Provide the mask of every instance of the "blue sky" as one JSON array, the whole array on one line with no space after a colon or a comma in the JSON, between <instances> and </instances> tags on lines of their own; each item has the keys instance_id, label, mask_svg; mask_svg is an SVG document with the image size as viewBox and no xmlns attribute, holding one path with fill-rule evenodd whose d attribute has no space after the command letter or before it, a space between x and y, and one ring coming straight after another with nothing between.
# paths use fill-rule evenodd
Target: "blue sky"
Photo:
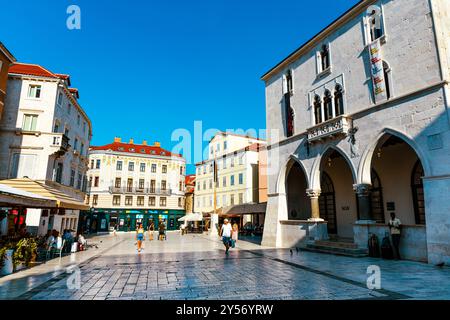
<instances>
[{"instance_id":1,"label":"blue sky","mask_svg":"<svg viewBox=\"0 0 450 320\"><path fill-rule=\"evenodd\" d=\"M5 3L8 14L3 14L0 20L0 39L21 62L40 64L53 72L71 74L72 85L80 90L80 102L92 121L94 134L91 145L109 144L115 136L140 142L145 139L151 142L160 141L169 151L176 143L171 141L171 133L178 128L194 129L194 120L203 121L202 128L233 129L265 129L265 107L264 84L259 77L359 0L322 0L319 8L316 1L296 0L195 0L188 1L146 0L111 1L103 0L46 0L38 1L22 0ZM81 30L66 29L67 7L76 3L81 9ZM193 172L191 165L188 171Z\"/></svg>"}]
</instances>

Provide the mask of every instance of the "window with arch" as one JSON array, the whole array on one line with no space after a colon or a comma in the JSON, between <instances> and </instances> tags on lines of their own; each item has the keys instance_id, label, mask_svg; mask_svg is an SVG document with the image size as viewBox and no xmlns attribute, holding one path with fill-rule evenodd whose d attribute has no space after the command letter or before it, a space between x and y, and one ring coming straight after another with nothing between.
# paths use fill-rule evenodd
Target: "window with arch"
<instances>
[{"instance_id":1,"label":"window with arch","mask_svg":"<svg viewBox=\"0 0 450 320\"><path fill-rule=\"evenodd\" d=\"M323 44L325 45L322 45L319 56L320 56L320 72L323 72L329 69L330 67L330 56L329 45L327 44Z\"/></svg>"},{"instance_id":2,"label":"window with arch","mask_svg":"<svg viewBox=\"0 0 450 320\"><path fill-rule=\"evenodd\" d=\"M387 99L390 99L392 96L392 86L391 88L392 82L392 76L391 69L389 65L386 61L383 61L383 69L385 85L386 89L386 93Z\"/></svg>"},{"instance_id":3,"label":"window with arch","mask_svg":"<svg viewBox=\"0 0 450 320\"><path fill-rule=\"evenodd\" d=\"M345 114L344 113L344 105L343 94L343 90L342 86L338 84L339 85L336 85L334 93L334 101L335 115L338 116Z\"/></svg>"},{"instance_id":4,"label":"window with arch","mask_svg":"<svg viewBox=\"0 0 450 320\"><path fill-rule=\"evenodd\" d=\"M368 8L365 20L366 31L369 44L370 43L375 41L381 38L385 35L384 26L384 21L383 12L381 7L377 5L373 5Z\"/></svg>"},{"instance_id":5,"label":"window with arch","mask_svg":"<svg viewBox=\"0 0 450 320\"><path fill-rule=\"evenodd\" d=\"M425 204L423 180L424 175L425 176L423 167L419 159L413 167L411 182L412 193L414 205L416 224L421 225L426 225Z\"/></svg>"},{"instance_id":6,"label":"window with arch","mask_svg":"<svg viewBox=\"0 0 450 320\"><path fill-rule=\"evenodd\" d=\"M329 120L333 118L333 108L331 92L327 90L324 95L324 102L323 100L324 105L324 109L325 121Z\"/></svg>"},{"instance_id":7,"label":"window with arch","mask_svg":"<svg viewBox=\"0 0 450 320\"><path fill-rule=\"evenodd\" d=\"M322 117L321 110L322 104L320 96L316 95L314 98L314 102L313 106L314 110L314 116L315 124L319 124L322 123Z\"/></svg>"},{"instance_id":8,"label":"window with arch","mask_svg":"<svg viewBox=\"0 0 450 320\"><path fill-rule=\"evenodd\" d=\"M294 135L294 111L292 107L291 106L291 96L293 93L293 88L292 71L288 70L286 74L284 76L284 95L285 115L285 119L286 137L290 137Z\"/></svg>"}]
</instances>

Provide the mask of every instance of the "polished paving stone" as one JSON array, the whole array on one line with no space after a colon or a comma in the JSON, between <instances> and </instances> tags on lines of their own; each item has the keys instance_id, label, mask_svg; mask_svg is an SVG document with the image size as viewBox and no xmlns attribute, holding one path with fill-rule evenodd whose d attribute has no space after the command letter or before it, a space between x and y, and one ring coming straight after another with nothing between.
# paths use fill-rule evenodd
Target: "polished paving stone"
<instances>
[{"instance_id":1,"label":"polished paving stone","mask_svg":"<svg viewBox=\"0 0 450 320\"><path fill-rule=\"evenodd\" d=\"M136 249L133 234L97 237L91 240L97 243L99 248L73 255L0 279L0 299L61 300L195 300L218 299L228 300L255 299L303 299L307 300L394 299L450 299L450 269L435 267L427 264L405 261L390 261L368 258L352 258L307 252L303 252L266 248L254 243L239 241L237 247L227 256L219 239L203 235L193 235L181 236L177 233L169 233L167 241L145 241L145 249L139 254ZM381 290L371 290L367 288L367 268L374 265L381 269ZM74 274L67 270L77 265L80 276L79 287L73 285Z\"/></svg>"}]
</instances>

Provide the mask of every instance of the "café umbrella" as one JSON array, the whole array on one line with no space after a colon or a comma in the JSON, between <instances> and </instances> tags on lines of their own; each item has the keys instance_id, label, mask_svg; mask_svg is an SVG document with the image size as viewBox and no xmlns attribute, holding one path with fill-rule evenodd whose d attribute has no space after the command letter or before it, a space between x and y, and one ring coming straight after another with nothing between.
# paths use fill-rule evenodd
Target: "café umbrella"
<instances>
[{"instance_id":1,"label":"caf\u00e9 umbrella","mask_svg":"<svg viewBox=\"0 0 450 320\"><path fill-rule=\"evenodd\" d=\"M202 221L203 219L203 215L200 213L190 213L178 219L178 221L183 222L189 222Z\"/></svg>"}]
</instances>

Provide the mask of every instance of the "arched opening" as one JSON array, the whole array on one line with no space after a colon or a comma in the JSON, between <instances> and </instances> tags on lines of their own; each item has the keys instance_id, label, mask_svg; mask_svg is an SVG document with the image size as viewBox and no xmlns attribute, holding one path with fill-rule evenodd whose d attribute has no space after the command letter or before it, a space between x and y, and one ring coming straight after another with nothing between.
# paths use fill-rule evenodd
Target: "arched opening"
<instances>
[{"instance_id":1,"label":"arched opening","mask_svg":"<svg viewBox=\"0 0 450 320\"><path fill-rule=\"evenodd\" d=\"M299 163L293 160L292 159L291 167L288 172L286 179L286 194L287 198L288 220L308 220L311 216L311 204L306 192L307 188L307 180L304 172Z\"/></svg>"},{"instance_id":2,"label":"arched opening","mask_svg":"<svg viewBox=\"0 0 450 320\"><path fill-rule=\"evenodd\" d=\"M330 237L347 238L353 238L353 225L357 218L357 207L353 188L354 178L353 172L346 158L338 151L334 149L330 149L323 155L320 166L321 178L321 194L319 198L319 205L320 217L328 222L328 232Z\"/></svg>"},{"instance_id":3,"label":"arched opening","mask_svg":"<svg viewBox=\"0 0 450 320\"><path fill-rule=\"evenodd\" d=\"M329 120L333 118L333 114L332 97L330 91L327 90L325 93L324 100L324 105L325 121Z\"/></svg>"},{"instance_id":4,"label":"arched opening","mask_svg":"<svg viewBox=\"0 0 450 320\"><path fill-rule=\"evenodd\" d=\"M319 124L322 122L321 105L322 105L320 96L316 95L314 98L314 102L313 106L314 110L314 116L315 124Z\"/></svg>"},{"instance_id":5,"label":"arched opening","mask_svg":"<svg viewBox=\"0 0 450 320\"><path fill-rule=\"evenodd\" d=\"M336 116L339 116L344 114L344 110L343 91L342 86L338 85L337 84L335 90L334 94L334 98L335 112Z\"/></svg>"},{"instance_id":6,"label":"arched opening","mask_svg":"<svg viewBox=\"0 0 450 320\"><path fill-rule=\"evenodd\" d=\"M380 139L372 157L371 170L375 170L379 175L378 179L383 182L383 187L380 195L383 202L384 219L377 218L372 211L373 219L382 222L389 221L391 212L395 212L397 217L401 220L404 225L425 225L425 219L424 191L422 179L424 175L424 170L421 162L415 150L407 143L402 139L394 135L386 134ZM374 179L372 176L372 186L375 187L374 183Z\"/></svg>"}]
</instances>

